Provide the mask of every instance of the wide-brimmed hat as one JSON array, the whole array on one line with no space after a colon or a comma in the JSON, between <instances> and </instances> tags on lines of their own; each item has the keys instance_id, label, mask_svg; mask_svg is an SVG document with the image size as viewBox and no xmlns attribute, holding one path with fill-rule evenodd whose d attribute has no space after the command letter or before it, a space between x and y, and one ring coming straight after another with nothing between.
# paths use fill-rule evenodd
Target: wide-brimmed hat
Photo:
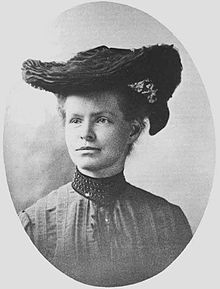
<instances>
[{"instance_id":1,"label":"wide-brimmed hat","mask_svg":"<svg viewBox=\"0 0 220 289\"><path fill-rule=\"evenodd\" d=\"M66 95L90 90L105 89L127 86L138 94L145 95L150 108L149 120L150 124L150 128L149 132L152 136L162 129L167 123L169 116L169 111L167 102L180 82L182 67L180 57L178 51L171 45L154 45L137 49L129 49L109 48L105 46L100 46L86 51L80 52L75 56L66 62L44 62L37 60L26 60L22 65L23 78L26 82L36 88L42 89L57 94L62 94Z\"/></svg>"}]
</instances>

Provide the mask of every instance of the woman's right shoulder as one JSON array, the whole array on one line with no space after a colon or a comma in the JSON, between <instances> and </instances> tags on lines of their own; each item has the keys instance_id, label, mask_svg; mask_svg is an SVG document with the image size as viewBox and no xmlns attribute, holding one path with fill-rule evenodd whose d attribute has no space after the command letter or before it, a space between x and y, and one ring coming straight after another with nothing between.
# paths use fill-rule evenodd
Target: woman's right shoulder
<instances>
[{"instance_id":1,"label":"woman's right shoulder","mask_svg":"<svg viewBox=\"0 0 220 289\"><path fill-rule=\"evenodd\" d=\"M43 213L51 214L55 213L58 206L59 206L60 202L64 202L69 193L71 189L71 183L68 183L50 192L50 193L43 197L38 200L29 207L19 212L18 215L20 219L23 226L23 227L27 227L30 224L34 225L36 222L36 216Z\"/></svg>"}]
</instances>

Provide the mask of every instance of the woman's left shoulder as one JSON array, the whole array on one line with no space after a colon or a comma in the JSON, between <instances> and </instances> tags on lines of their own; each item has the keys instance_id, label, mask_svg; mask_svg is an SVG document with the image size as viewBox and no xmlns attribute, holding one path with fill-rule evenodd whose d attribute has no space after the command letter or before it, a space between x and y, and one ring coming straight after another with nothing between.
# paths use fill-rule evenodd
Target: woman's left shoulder
<instances>
[{"instance_id":1,"label":"woman's left shoulder","mask_svg":"<svg viewBox=\"0 0 220 289\"><path fill-rule=\"evenodd\" d=\"M135 186L128 183L127 190L127 192L126 192L128 196L134 199L138 202L142 202L143 203L147 202L150 205L156 208L177 207L177 206L171 203L164 198L160 196L154 194L150 192Z\"/></svg>"},{"instance_id":2,"label":"woman's left shoulder","mask_svg":"<svg viewBox=\"0 0 220 289\"><path fill-rule=\"evenodd\" d=\"M139 211L145 214L147 212L151 214L156 223L167 227L168 222L174 231L179 230L181 236L185 234L185 238L186 236L189 241L192 235L190 225L183 211L179 206L168 201L164 198L153 194L140 188L136 187L132 185L128 184L128 194L135 204Z\"/></svg>"},{"instance_id":3,"label":"woman's left shoulder","mask_svg":"<svg viewBox=\"0 0 220 289\"><path fill-rule=\"evenodd\" d=\"M163 216L166 218L170 217L168 218L175 219L178 223L179 221L180 220L184 220L186 224L188 222L185 215L182 210L179 206L170 202L164 198L160 196L154 194L150 192L137 187L130 184L128 184L128 191L127 191L129 198L131 198L137 205L141 210L141 208L145 208L147 207L152 213L153 214L159 216Z\"/></svg>"}]
</instances>

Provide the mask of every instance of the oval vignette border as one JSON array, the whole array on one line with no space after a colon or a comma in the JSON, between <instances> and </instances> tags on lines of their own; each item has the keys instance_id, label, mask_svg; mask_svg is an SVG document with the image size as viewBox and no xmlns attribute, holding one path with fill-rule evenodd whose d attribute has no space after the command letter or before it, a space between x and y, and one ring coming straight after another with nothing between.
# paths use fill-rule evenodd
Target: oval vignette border
<instances>
[{"instance_id":1,"label":"oval vignette border","mask_svg":"<svg viewBox=\"0 0 220 289\"><path fill-rule=\"evenodd\" d=\"M175 264L174 265L173 267L171 264L172 270L171 269L170 272L166 272L170 270L168 268L159 276L158 274L156 278L151 278L152 282L150 281L146 281L142 283L133 285L134 286L138 286L138 288L142 288L144 284L144 283L148 282L147 286L154 286L155 284L155 287L151 287L156 289L156 284L158 287L158 282L162 281L161 282L161 284L166 284L166 283L172 286L171 283L177 283L172 281L175 281L179 282L175 279L178 275L178 271L177 269L177 274L175 277ZM199 238L203 238L205 234L204 235L204 230L207 230L206 225L207 227L208 220L207 220L210 216L210 207L214 208L213 198L215 198L216 188L214 183L214 192L212 192L207 209L200 225L199 228L201 227L196 234L197 235L193 238L196 239L190 242L193 243L200 244L202 243L204 247L203 248L204 251L206 247L205 244L202 239L200 242ZM38 252L33 252L33 255L30 251L34 251L33 248L32 244L29 244L28 240L24 236L22 231L21 228L19 228L14 230L15 234L17 233L19 237L18 238L18 244L17 248L22 248L22 243L24 243L23 248L25 248L21 250L24 255L25 260L27 257L30 262L30 258L26 255L28 251L36 262L38 263ZM66 286L71 286L71 283L73 286L72 280L65 281L67 280L64 279L68 279L68 278L60 276L57 272L48 272L48 277L45 278L45 287L50 285L51 286L53 285L53 288L58 288L60 287L56 285L58 284L62 284ZM18 273L13 270L7 274L9 279L13 276L17 276L24 281L23 287L24 288L29 288L29 286L25 287L24 286L26 286L27 279L29 281L29 285L34 286L34 282L32 285L33 279L33 275L29 274L26 275L26 279L22 274L24 274L24 276L27 272L31 273L26 268L27 263L22 260L21 264L24 270L21 270L15 260L15 264L17 264ZM214 109L213 100L211 96L211 89L210 92L206 84L207 80L205 78L203 71L200 69L199 64L195 63L200 72L204 82L204 84L207 90L210 103L211 103L212 113L214 116ZM12 227L14 229L13 226L17 226L18 225L18 221L14 220L15 214L14 210L12 205L12 209L9 210L9 215L7 211L5 215L9 217L9 223ZM198 253L193 253L194 248L194 244L190 245L191 248L187 249L187 253L186 250L183 255L187 255L181 259L186 259L184 262L187 264L191 259L191 250L192 252L192 257L195 262L193 255L197 254ZM43 270L41 271L43 277L45 272L44 270L48 270L51 271L47 265L44 261L45 260L39 260L39 264L32 265L34 270L33 271L37 270L42 267L40 266L42 265ZM146 7L144 11L144 12L148 13L158 20L164 25L167 27L167 25L165 24L160 16L155 14L151 14ZM117 3L124 4L134 6L139 9L142 10L140 4L135 5L131 3L128 0L125 4L121 1ZM8 254L3 254L4 258L4 262L6 262L6 269L8 268L7 263L7 258L9 258L12 262L14 258L9 257L9 251ZM198 269L201 273L202 272L199 259L196 266L196 268L196 273ZM85 285L77 283L79 282L74 282L77 287L78 288L82 288L87 286ZM174 32L174 29L172 29L172 24L173 26L172 20L169 24L169 30L173 32ZM182 43L189 53L191 55L189 48L185 46L184 40L180 39ZM69 9L73 6L75 6L77 1L74 2L76 3L69 3ZM12 203L8 199L8 194L6 198L6 203L8 202L10 207ZM51 284L50 281L52 276L57 281ZM4 188L3 193L7 192L7 188L6 183L4 184L5 190ZM66 8L59 8L61 12L67 9L68 9L68 7L64 7ZM8 249L12 253L14 252L16 257L16 251L13 249ZM187 32L190 32L189 25L188 23L186 28ZM213 242L208 242L208 247L212 247ZM13 239L14 234L9 233L8 236ZM201 49L202 50L202 54L200 57L204 56L206 51L205 51ZM171 281L166 282L166 275L170 275L167 279ZM182 261L183 260L178 260L178 262L176 260L175 263L177 263L181 263ZM209 273L209 265L208 267L206 263L205 265L208 271ZM215 120L216 132L217 130L217 123ZM36 280L36 284L39 284L39 280ZM195 276L200 276L200 274L196 274L195 272ZM169 13L165 13L167 18ZM209 241L209 238L206 237L205 239ZM184 269L184 263L179 265L183 266ZM168 6L168 2L173 2L168 0L167 5ZM179 39L178 35L174 35ZM210 279L212 275L212 273L211 272L210 275ZM199 49L200 48L196 45L197 49ZM157 278L161 280L157 281L156 280ZM20 3L21 8L23 4ZM195 41L195 38L193 37L192 36L191 40L194 38ZM5 180L4 174L3 172L3 177ZM204 253L203 258L204 260L204 255L207 256ZM175 288L175 286L173 287L169 287L171 288ZM193 284L191 285L196 284L196 283L191 283ZM7 91L8 87L7 89L6 87L6 93ZM216 175L217 173L217 168L216 170ZM187 269L185 271L189 272ZM79 5L82 2L80 1ZM174 12L172 11L173 14L175 11L174 9ZM203 283L200 284L203 286ZM158 2L160 1L156 1L154 2ZM155 4L153 5L157 5L159 4ZM25 6L24 4L24 8L25 10ZM44 9L48 9L50 8L46 8ZM214 244L215 246L215 242L214 240ZM15 269L13 266L11 267ZM196 282L196 280L192 281ZM200 288L204 288L202 287L200 286ZM25 13L28 13L28 9L27 12ZM21 255L18 256L22 256L22 253ZM183 287L180 288L184 288L184 285ZM213 221L215 221L214 218ZM174 279L171 278L174 277ZM21 1L24 2L26 1ZM137 3L139 2L138 0ZM217 247L217 242L216 245ZM190 250L190 255L189 253ZM199 256L198 254L197 257ZM18 274L20 275L15 275ZM31 287L34 288L36 287Z\"/></svg>"}]
</instances>

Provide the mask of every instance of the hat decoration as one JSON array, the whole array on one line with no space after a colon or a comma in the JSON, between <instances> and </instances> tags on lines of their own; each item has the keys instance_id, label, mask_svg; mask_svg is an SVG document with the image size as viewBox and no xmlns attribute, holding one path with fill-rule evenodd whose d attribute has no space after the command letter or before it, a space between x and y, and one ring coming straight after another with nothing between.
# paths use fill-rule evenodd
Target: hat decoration
<instances>
[{"instance_id":1,"label":"hat decoration","mask_svg":"<svg viewBox=\"0 0 220 289\"><path fill-rule=\"evenodd\" d=\"M157 101L157 99L156 95L158 89L154 89L154 86L152 82L151 83L149 79L145 80L143 80L132 84L128 84L128 88L129 87L135 91L135 92L140 93L147 96L146 97L147 101L152 104L153 103Z\"/></svg>"},{"instance_id":2,"label":"hat decoration","mask_svg":"<svg viewBox=\"0 0 220 289\"><path fill-rule=\"evenodd\" d=\"M163 45L154 45L137 49L129 49L109 48L106 46L100 46L86 51L80 52L66 62L44 62L37 60L26 60L22 65L23 78L27 83L36 88L42 89L57 94L61 94L65 95L92 90L126 86L136 92L146 96L146 100L151 107L149 119L150 123L150 135L155 134L165 126L169 117L169 111L167 106L167 102L180 82L182 67L180 57L178 51L171 45L161 44Z\"/></svg>"}]
</instances>

